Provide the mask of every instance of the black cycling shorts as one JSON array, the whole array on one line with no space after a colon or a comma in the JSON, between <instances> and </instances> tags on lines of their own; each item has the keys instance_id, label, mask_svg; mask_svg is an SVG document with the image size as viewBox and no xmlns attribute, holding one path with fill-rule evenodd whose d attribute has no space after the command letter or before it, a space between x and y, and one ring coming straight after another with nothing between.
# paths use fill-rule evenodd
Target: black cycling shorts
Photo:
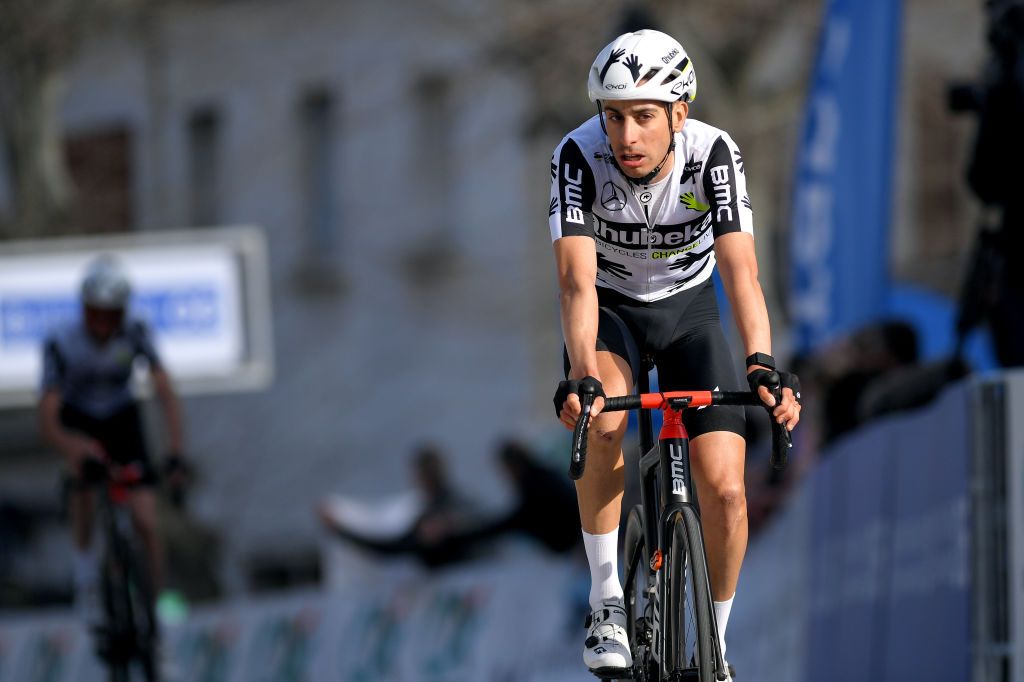
<instances>
[{"instance_id":1,"label":"black cycling shorts","mask_svg":"<svg viewBox=\"0 0 1024 682\"><path fill-rule=\"evenodd\" d=\"M741 383L731 358L731 352L721 327L713 282L709 281L703 285L651 303L641 302L605 287L597 287L599 302L599 324L597 350L612 352L626 360L632 371L633 386L636 386L644 357L651 356L657 369L659 390L706 390L739 391L748 390ZM683 411L683 421L690 438L714 431L726 431L745 435L745 411L740 406L714 406ZM568 354L563 348L564 368L567 377L570 370Z\"/></svg>"},{"instance_id":2,"label":"black cycling shorts","mask_svg":"<svg viewBox=\"0 0 1024 682\"><path fill-rule=\"evenodd\" d=\"M137 405L133 403L110 416L103 418L95 418L67 404L63 405L60 414L60 421L65 428L82 433L98 441L112 461L121 464L138 464L142 471L142 477L137 485L152 486L157 482L157 474L150 461Z\"/></svg>"}]
</instances>

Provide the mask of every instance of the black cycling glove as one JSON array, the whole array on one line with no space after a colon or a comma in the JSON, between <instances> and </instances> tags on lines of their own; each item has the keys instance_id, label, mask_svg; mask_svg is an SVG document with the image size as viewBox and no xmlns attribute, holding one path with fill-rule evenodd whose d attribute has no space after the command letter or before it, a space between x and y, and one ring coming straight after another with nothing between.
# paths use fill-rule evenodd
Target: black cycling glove
<instances>
[{"instance_id":1,"label":"black cycling glove","mask_svg":"<svg viewBox=\"0 0 1024 682\"><path fill-rule=\"evenodd\" d=\"M762 386L768 387L769 383L768 379L770 374L775 373L779 374L779 380L781 388L790 388L793 392L795 398L798 403L801 403L801 391L799 378L796 374L782 371L762 369L756 369L747 374L747 380L752 392L758 394L758 388Z\"/></svg>"},{"instance_id":2,"label":"black cycling glove","mask_svg":"<svg viewBox=\"0 0 1024 682\"><path fill-rule=\"evenodd\" d=\"M565 401L570 394L576 394L581 396L587 394L604 397L605 395L601 382L592 376L587 376L579 380L564 380L559 383L553 400L555 408L556 416L560 416L561 411Z\"/></svg>"}]
</instances>

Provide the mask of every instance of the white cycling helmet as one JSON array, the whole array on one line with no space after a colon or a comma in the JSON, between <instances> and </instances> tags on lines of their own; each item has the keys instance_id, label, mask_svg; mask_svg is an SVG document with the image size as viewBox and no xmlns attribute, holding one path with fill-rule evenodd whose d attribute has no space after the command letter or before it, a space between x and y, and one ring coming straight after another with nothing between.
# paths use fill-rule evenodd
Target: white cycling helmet
<instances>
[{"instance_id":1,"label":"white cycling helmet","mask_svg":"<svg viewBox=\"0 0 1024 682\"><path fill-rule=\"evenodd\" d=\"M81 288L81 297L82 303L91 307L112 310L124 309L127 305L131 294L131 288L129 280L119 262L112 255L100 255L88 264Z\"/></svg>"},{"instance_id":2,"label":"white cycling helmet","mask_svg":"<svg viewBox=\"0 0 1024 682\"><path fill-rule=\"evenodd\" d=\"M654 30L647 29L620 35L600 52L590 70L588 81L588 93L591 101L608 100L656 100L666 102L692 102L696 95L696 79L692 63L680 43L667 34Z\"/></svg>"}]
</instances>

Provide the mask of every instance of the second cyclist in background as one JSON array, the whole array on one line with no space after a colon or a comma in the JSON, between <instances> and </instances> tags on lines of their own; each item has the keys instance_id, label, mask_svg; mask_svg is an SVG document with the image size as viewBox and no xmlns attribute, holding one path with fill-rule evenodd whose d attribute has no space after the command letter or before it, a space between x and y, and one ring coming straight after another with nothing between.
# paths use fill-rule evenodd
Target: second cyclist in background
<instances>
[{"instance_id":1,"label":"second cyclist in background","mask_svg":"<svg viewBox=\"0 0 1024 682\"><path fill-rule=\"evenodd\" d=\"M45 338L39 410L40 429L44 439L64 457L70 484L69 505L74 547L73 568L76 608L90 627L100 625L103 617L99 593L99 549L94 541L95 494L81 479L83 463L90 458L123 465L136 464L143 474L128 498L133 520L144 547L154 595L158 595L163 583L163 551L156 530L156 471L148 454L138 405L132 393L131 382L136 363L144 362L163 415L168 441L167 471L183 468L181 415L178 400L169 377L157 353L146 324L128 314L132 287L120 263L106 254L90 262L80 288L81 316L52 330Z\"/></svg>"}]
</instances>

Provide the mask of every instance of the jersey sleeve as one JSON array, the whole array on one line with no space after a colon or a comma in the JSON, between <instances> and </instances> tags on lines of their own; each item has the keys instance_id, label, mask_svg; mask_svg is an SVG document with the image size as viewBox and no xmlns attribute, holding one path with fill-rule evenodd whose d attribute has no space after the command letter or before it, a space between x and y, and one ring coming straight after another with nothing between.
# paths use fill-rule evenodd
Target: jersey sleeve
<instances>
[{"instance_id":1,"label":"jersey sleeve","mask_svg":"<svg viewBox=\"0 0 1024 682\"><path fill-rule=\"evenodd\" d=\"M139 320L134 320L129 323L128 334L137 357L143 357L151 369L158 369L162 367L162 363L154 345L148 325Z\"/></svg>"},{"instance_id":2,"label":"jersey sleeve","mask_svg":"<svg viewBox=\"0 0 1024 682\"><path fill-rule=\"evenodd\" d=\"M753 222L751 206L747 190L742 156L736 144L727 135L722 135L713 144L704 167L703 179L703 189L710 206L714 234L716 238L724 234L742 231L753 235Z\"/></svg>"},{"instance_id":3,"label":"jersey sleeve","mask_svg":"<svg viewBox=\"0 0 1024 682\"><path fill-rule=\"evenodd\" d=\"M564 236L594 236L592 208L596 194L593 172L577 143L571 138L566 137L556 149L551 161L551 193L549 209L549 225L552 242Z\"/></svg>"},{"instance_id":4,"label":"jersey sleeve","mask_svg":"<svg viewBox=\"0 0 1024 682\"><path fill-rule=\"evenodd\" d=\"M53 389L60 389L66 373L66 363L56 338L53 334L48 334L42 344L42 372L40 382L41 393Z\"/></svg>"}]
</instances>

